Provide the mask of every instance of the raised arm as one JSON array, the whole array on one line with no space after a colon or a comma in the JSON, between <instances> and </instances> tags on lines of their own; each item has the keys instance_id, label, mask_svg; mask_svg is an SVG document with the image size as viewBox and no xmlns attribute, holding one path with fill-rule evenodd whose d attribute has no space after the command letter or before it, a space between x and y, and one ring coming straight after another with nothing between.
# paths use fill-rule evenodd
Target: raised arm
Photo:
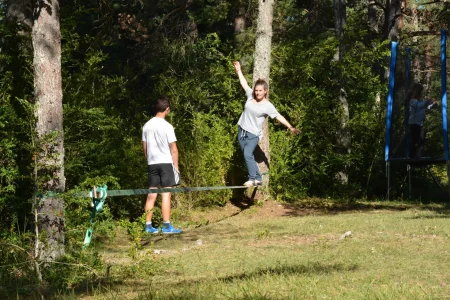
<instances>
[{"instance_id":1,"label":"raised arm","mask_svg":"<svg viewBox=\"0 0 450 300\"><path fill-rule=\"evenodd\" d=\"M278 115L276 118L279 122L287 127L291 133L295 135L300 133L300 129L297 129L290 124L282 115Z\"/></svg>"},{"instance_id":2,"label":"raised arm","mask_svg":"<svg viewBox=\"0 0 450 300\"><path fill-rule=\"evenodd\" d=\"M243 89L246 91L249 89L251 89L247 82L247 81L242 73L240 64L238 61L236 61L232 63L234 64L235 70L239 78L240 83Z\"/></svg>"}]
</instances>

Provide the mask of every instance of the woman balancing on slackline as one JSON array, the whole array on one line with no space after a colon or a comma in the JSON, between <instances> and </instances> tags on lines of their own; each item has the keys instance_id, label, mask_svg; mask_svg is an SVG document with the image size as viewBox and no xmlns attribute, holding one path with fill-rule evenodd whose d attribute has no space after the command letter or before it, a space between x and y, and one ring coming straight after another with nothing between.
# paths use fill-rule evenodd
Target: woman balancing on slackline
<instances>
[{"instance_id":1,"label":"woman balancing on slackline","mask_svg":"<svg viewBox=\"0 0 450 300\"><path fill-rule=\"evenodd\" d=\"M240 63L237 61L233 63L241 85L245 91L247 99L244 110L238 122L238 140L245 159L248 171L248 181L244 182L244 186L253 186L262 185L262 177L254 157L253 153L262 135L262 128L266 115L276 119L290 130L292 134L297 134L301 131L295 128L281 115L277 111L273 104L268 101L266 97L268 93L268 85L266 81L258 78L252 91L241 71Z\"/></svg>"}]
</instances>

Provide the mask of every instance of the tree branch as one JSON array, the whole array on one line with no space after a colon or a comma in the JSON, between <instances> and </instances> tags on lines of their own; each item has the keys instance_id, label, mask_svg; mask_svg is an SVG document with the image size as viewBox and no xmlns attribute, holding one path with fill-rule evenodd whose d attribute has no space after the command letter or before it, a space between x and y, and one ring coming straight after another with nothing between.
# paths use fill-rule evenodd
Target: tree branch
<instances>
[{"instance_id":1,"label":"tree branch","mask_svg":"<svg viewBox=\"0 0 450 300\"><path fill-rule=\"evenodd\" d=\"M14 244L6 243L0 243L0 246L4 245L6 246L10 246L18 249L21 250L27 254L28 256L33 257L30 253L23 248Z\"/></svg>"}]
</instances>

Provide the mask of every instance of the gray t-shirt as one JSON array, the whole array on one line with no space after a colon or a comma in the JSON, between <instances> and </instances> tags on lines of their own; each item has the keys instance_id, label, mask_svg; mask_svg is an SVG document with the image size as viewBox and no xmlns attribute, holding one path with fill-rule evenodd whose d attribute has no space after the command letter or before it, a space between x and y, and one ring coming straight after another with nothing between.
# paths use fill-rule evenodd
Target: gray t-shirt
<instances>
[{"instance_id":1,"label":"gray t-shirt","mask_svg":"<svg viewBox=\"0 0 450 300\"><path fill-rule=\"evenodd\" d=\"M241 128L257 136L261 136L262 132L262 126L267 115L272 118L272 119L280 115L277 111L273 104L266 102L259 104L252 101L253 97L252 94L253 92L251 88L247 88L246 91L247 102L246 100L244 111L241 115L238 124Z\"/></svg>"}]
</instances>

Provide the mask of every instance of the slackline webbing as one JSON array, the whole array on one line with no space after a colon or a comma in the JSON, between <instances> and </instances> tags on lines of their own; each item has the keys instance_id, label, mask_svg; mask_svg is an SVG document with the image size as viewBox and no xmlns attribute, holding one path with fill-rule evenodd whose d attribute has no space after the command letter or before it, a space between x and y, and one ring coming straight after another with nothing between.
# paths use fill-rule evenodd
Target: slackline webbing
<instances>
[{"instance_id":1,"label":"slackline webbing","mask_svg":"<svg viewBox=\"0 0 450 300\"><path fill-rule=\"evenodd\" d=\"M84 198L91 198L93 207L90 219L91 226L87 229L83 245L83 249L89 246L92 238L93 232L93 227L95 223L94 219L97 212L102 212L104 203L107 197L124 196L140 195L154 193L162 193L169 192L173 193L182 192L207 191L221 190L228 189L245 189L249 187L245 186L228 186L194 187L181 187L169 188L147 189L112 190L108 191L107 189L107 185L104 185L100 187L94 187L94 189L88 192L81 192L74 194L75 197Z\"/></svg>"},{"instance_id":2,"label":"slackline webbing","mask_svg":"<svg viewBox=\"0 0 450 300\"><path fill-rule=\"evenodd\" d=\"M213 186L209 187L181 187L169 188L147 189L138 189L118 190L114 190L106 191L107 196L112 197L119 196L123 196L140 195L154 193L164 193L169 192L174 193L185 192L204 191L208 191L228 189L236 189L249 188L246 186ZM89 191L91 192L76 194L80 197L88 197L93 198L93 191Z\"/></svg>"}]
</instances>

